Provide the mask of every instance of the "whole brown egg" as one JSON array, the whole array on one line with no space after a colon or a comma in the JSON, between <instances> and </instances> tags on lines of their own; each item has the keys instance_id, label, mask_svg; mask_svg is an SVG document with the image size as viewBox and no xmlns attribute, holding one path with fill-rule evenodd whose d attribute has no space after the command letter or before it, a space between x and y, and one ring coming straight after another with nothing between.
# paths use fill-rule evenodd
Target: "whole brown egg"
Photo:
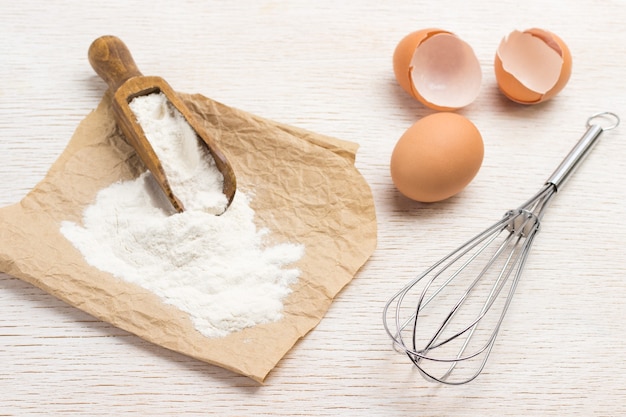
<instances>
[{"instance_id":1,"label":"whole brown egg","mask_svg":"<svg viewBox=\"0 0 626 417\"><path fill-rule=\"evenodd\" d=\"M391 177L397 189L408 198L422 202L435 202L449 198L464 189L472 180L478 172L482 164L484 153L484 146L481 134L475 125L464 116L449 112L439 112L424 117L411 126L399 139L392 153L390 165Z\"/></svg>"}]
</instances>

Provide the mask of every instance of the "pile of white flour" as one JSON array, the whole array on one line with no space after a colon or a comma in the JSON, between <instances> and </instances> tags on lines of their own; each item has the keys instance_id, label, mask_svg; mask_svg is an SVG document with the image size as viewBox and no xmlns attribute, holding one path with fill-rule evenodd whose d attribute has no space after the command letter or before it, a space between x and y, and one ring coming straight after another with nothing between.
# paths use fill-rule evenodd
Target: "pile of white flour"
<instances>
[{"instance_id":1,"label":"pile of white flour","mask_svg":"<svg viewBox=\"0 0 626 417\"><path fill-rule=\"evenodd\" d=\"M163 164L175 193L180 193L186 209L183 213L171 214L171 208L149 172L144 173L134 180L115 183L99 192L94 203L83 212L82 224L63 222L60 231L79 250L90 265L151 291L168 303L189 314L197 330L208 337L221 337L247 327L279 320L282 316L283 300L290 292L290 286L299 278L300 270L288 267L304 255L304 246L290 243L267 246L263 241L269 230L257 230L254 221L254 210L250 207L248 196L238 190L230 207L220 216L213 215L226 200L221 191L223 178L215 168L210 154L196 145L197 139L194 132L181 133L182 117L159 93L134 99L134 111ZM166 144L167 138L179 138Z\"/></svg>"}]
</instances>

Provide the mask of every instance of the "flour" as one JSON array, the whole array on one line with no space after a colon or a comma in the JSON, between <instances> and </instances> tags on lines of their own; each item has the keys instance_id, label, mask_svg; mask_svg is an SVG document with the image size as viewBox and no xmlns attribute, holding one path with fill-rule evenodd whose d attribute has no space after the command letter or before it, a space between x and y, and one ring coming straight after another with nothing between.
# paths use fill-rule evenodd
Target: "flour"
<instances>
[{"instance_id":1,"label":"flour","mask_svg":"<svg viewBox=\"0 0 626 417\"><path fill-rule=\"evenodd\" d=\"M249 196L238 190L232 203L223 215L212 214L221 197L215 192L221 188L213 166L198 155L198 148L178 132L171 144L160 148L163 165L175 168L175 181L181 194L186 196L187 209L181 213L172 214L152 175L146 171L134 180L115 183L99 192L94 203L83 212L82 225L67 221L62 223L61 232L82 254L89 264L118 278L140 286L156 294L166 302L189 314L196 329L207 337L219 337L259 324L281 320L284 299L291 291L290 287L299 278L300 270L288 267L304 255L304 245L285 243L269 246L264 243L270 231L266 229L257 230ZM165 111L160 100L157 107L134 107L145 131L170 132L171 122L160 124L174 113ZM214 180L209 187L198 183L209 177ZM202 192L194 193L194 188L201 188Z\"/></svg>"},{"instance_id":2,"label":"flour","mask_svg":"<svg viewBox=\"0 0 626 417\"><path fill-rule=\"evenodd\" d=\"M163 167L172 190L182 203L185 209L201 209L216 214L221 214L227 206L227 198L222 192L224 178L217 168L214 160L207 149L200 141L195 132L180 113L171 104L163 93L155 93L134 98L129 104L131 108L160 161Z\"/></svg>"}]
</instances>

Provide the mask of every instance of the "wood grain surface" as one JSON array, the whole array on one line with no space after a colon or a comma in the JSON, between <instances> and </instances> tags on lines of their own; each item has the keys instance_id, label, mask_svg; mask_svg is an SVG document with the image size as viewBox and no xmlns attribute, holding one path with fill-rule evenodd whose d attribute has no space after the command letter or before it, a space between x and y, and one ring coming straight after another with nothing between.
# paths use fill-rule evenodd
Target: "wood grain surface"
<instances>
[{"instance_id":1,"label":"wood grain surface","mask_svg":"<svg viewBox=\"0 0 626 417\"><path fill-rule=\"evenodd\" d=\"M78 123L98 104L107 87L90 67L86 54L91 41L108 33L124 39L144 75L161 75L175 90L201 94L264 117L358 143L357 166L373 189L379 224L379 243L373 257L339 296L320 325L291 350L262 386L248 379L152 345L68 306L18 279L0 273L0 416L34 415L405 416L626 416L626 251L626 124L606 134L550 206L488 366L476 381L457 388L424 382L404 355L394 351L381 323L383 303L425 267L534 193L584 132L587 116L600 111L614 111L626 120L626 2L622 0L571 1L371 1L120 1L0 1L0 206L18 202L44 175L66 145ZM480 96L474 104L460 111L478 126L485 142L485 160L477 177L464 192L445 202L426 205L408 201L395 190L389 176L389 159L396 140L417 119L431 113L401 90L394 80L390 59L396 44L407 32L435 26L455 32L472 46L481 63L484 78ZM501 38L512 30L532 27L554 30L569 46L573 56L573 74L567 87L553 100L531 107L511 103L496 90L492 59Z\"/></svg>"}]
</instances>

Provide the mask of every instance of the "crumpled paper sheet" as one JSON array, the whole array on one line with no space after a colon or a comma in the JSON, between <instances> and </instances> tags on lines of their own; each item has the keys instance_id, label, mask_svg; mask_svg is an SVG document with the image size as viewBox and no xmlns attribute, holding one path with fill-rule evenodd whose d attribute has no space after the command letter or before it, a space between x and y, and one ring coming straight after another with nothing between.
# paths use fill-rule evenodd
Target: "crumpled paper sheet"
<instances>
[{"instance_id":1,"label":"crumpled paper sheet","mask_svg":"<svg viewBox=\"0 0 626 417\"><path fill-rule=\"evenodd\" d=\"M274 242L304 243L307 252L296 265L303 273L285 302L284 317L281 321L257 326L217 339L206 338L195 329L186 313L164 303L154 294L138 286L118 279L87 264L78 250L59 233L60 225L65 219L81 223L82 212L93 200L98 191L116 181L134 178L146 169L116 128L109 98L106 94L98 107L81 122L67 147L41 182L19 203L0 209L0 270L32 284L98 318L156 344L263 382L269 373L296 342L319 323L336 295L351 280L375 249L377 233L376 216L370 188L353 164L358 145L264 119L224 105L199 95L179 94L192 111L198 114L207 129L230 160L237 175L238 189L254 192L251 206L255 209L257 227L267 227Z\"/></svg>"}]
</instances>

